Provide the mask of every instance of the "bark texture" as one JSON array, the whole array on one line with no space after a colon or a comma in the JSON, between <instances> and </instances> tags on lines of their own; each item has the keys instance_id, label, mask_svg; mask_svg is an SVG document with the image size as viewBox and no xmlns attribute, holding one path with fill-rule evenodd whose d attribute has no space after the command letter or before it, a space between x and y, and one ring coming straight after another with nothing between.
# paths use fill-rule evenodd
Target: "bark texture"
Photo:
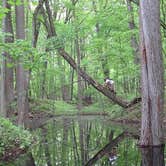
<instances>
[{"instance_id":1,"label":"bark texture","mask_svg":"<svg viewBox=\"0 0 166 166\"><path fill-rule=\"evenodd\" d=\"M6 106L5 91L5 67L4 60L5 62L4 57L2 57L1 62L1 68L0 72L1 70L0 77L1 75L0 84L0 115L4 117L6 117L7 113L6 112Z\"/></svg>"},{"instance_id":2,"label":"bark texture","mask_svg":"<svg viewBox=\"0 0 166 166\"><path fill-rule=\"evenodd\" d=\"M2 67L1 74L3 79L1 81L1 109L5 116L7 116L7 113L10 109L10 103L13 101L14 97L13 77L13 67L8 68L8 64L12 64L13 62L12 58L11 57L7 51L3 53L2 63ZM3 30L5 33L4 42L6 43L10 43L14 42L13 30L11 14L11 6L8 2L8 0L3 0L3 7L7 9L8 9L8 11L5 16L3 20Z\"/></svg>"},{"instance_id":3,"label":"bark texture","mask_svg":"<svg viewBox=\"0 0 166 166\"><path fill-rule=\"evenodd\" d=\"M160 0L145 0L140 2L140 28L141 26L140 34L141 42L140 47L142 68L142 123L141 136L140 145L144 146L155 145L159 145L163 143L162 123L163 109L164 88L163 69L163 62L161 50L161 46L160 25Z\"/></svg>"},{"instance_id":4,"label":"bark texture","mask_svg":"<svg viewBox=\"0 0 166 166\"><path fill-rule=\"evenodd\" d=\"M5 80L5 86L6 102L7 110L8 112L10 108L9 106L12 101L13 101L14 97L14 93L13 78L13 67L10 67L10 68L6 65L14 63L13 62L12 57L10 56L8 52L6 52L5 55L5 71L6 75ZM11 14L11 5L7 3L9 2L6 0L4 0L5 4L4 6L9 10L7 14L6 15L5 20L4 18L5 33L7 33L9 34L5 36L5 43L13 43L14 41L13 28Z\"/></svg>"},{"instance_id":5,"label":"bark texture","mask_svg":"<svg viewBox=\"0 0 166 166\"><path fill-rule=\"evenodd\" d=\"M28 98L27 94L28 82L28 71L25 71L23 65L23 59L21 56L18 61L16 72L16 80L17 96L18 114L18 124L20 125L24 125L27 116L28 108ZM24 8L24 4L23 0L22 0L22 4L18 6L16 6L16 35L17 39L25 40L25 21Z\"/></svg>"},{"instance_id":6,"label":"bark texture","mask_svg":"<svg viewBox=\"0 0 166 166\"><path fill-rule=\"evenodd\" d=\"M141 166L165 166L164 155L164 147L163 145L158 147L153 147L141 148L141 153L142 161Z\"/></svg>"},{"instance_id":7,"label":"bark texture","mask_svg":"<svg viewBox=\"0 0 166 166\"><path fill-rule=\"evenodd\" d=\"M163 19L162 21L160 18L160 24L163 29L166 30L166 25ZM140 4L139 0L129 0L134 3L138 6L140 5Z\"/></svg>"}]
</instances>

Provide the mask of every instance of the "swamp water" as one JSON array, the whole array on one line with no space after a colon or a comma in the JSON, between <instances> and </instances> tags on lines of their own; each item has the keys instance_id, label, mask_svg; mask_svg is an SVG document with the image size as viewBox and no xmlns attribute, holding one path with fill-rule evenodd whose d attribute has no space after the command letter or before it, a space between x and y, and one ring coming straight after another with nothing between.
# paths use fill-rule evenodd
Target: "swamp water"
<instances>
[{"instance_id":1,"label":"swamp water","mask_svg":"<svg viewBox=\"0 0 166 166\"><path fill-rule=\"evenodd\" d=\"M41 128L34 131L39 138L39 143L33 147L32 152L29 153L23 156L18 159L13 163L7 164L6 162L5 166L89 166L93 165L98 166L159 166L164 166L164 147L158 148L144 148L140 150L137 145L138 139L137 141L138 127L131 125L129 127L121 125L121 126L111 123L107 117L101 116L61 116L51 120L45 125Z\"/></svg>"}]
</instances>

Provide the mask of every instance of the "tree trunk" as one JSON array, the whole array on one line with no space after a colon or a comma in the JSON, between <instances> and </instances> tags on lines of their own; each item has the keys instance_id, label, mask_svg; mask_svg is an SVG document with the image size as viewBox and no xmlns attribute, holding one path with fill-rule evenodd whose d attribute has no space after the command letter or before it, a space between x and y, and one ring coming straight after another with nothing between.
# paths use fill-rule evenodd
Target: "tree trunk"
<instances>
[{"instance_id":1,"label":"tree trunk","mask_svg":"<svg viewBox=\"0 0 166 166\"><path fill-rule=\"evenodd\" d=\"M23 125L27 116L28 100L27 92L28 80L28 72L25 71L23 67L23 58L20 57L18 61L16 72L16 77L17 95L18 113L18 123L19 125ZM16 35L17 39L25 40L25 24L24 7L23 0L22 0L22 4L18 6L16 6Z\"/></svg>"},{"instance_id":2,"label":"tree trunk","mask_svg":"<svg viewBox=\"0 0 166 166\"><path fill-rule=\"evenodd\" d=\"M1 73L0 77L1 75L0 84L1 82L0 87L0 115L4 117L8 116L7 115L6 108L6 104L5 89L5 61L3 56L5 55L2 55L1 62L1 71L0 69Z\"/></svg>"},{"instance_id":3,"label":"tree trunk","mask_svg":"<svg viewBox=\"0 0 166 166\"><path fill-rule=\"evenodd\" d=\"M73 90L74 84L73 86L74 78L74 70L71 66L70 69L70 93L69 97L71 98L69 98L71 102L73 99Z\"/></svg>"},{"instance_id":4,"label":"tree trunk","mask_svg":"<svg viewBox=\"0 0 166 166\"><path fill-rule=\"evenodd\" d=\"M142 161L141 166L165 166L164 155L164 147L163 145L158 147L153 147L141 148L141 153Z\"/></svg>"},{"instance_id":5,"label":"tree trunk","mask_svg":"<svg viewBox=\"0 0 166 166\"><path fill-rule=\"evenodd\" d=\"M162 121L163 113L164 90L163 67L163 62L161 50L161 46L160 25L160 0L145 0L140 2L140 25L141 29L140 32L141 43L140 47L142 68L142 123L141 134L140 145L145 146L153 145L157 146L163 143Z\"/></svg>"},{"instance_id":6,"label":"tree trunk","mask_svg":"<svg viewBox=\"0 0 166 166\"><path fill-rule=\"evenodd\" d=\"M140 60L139 55L139 48L136 36L137 35L133 34L131 36L131 46L133 49L134 60L136 64L139 64ZM127 0L127 7L129 14L129 28L131 31L135 29L136 27L135 28L134 17L133 8L131 2L131 0Z\"/></svg>"},{"instance_id":7,"label":"tree trunk","mask_svg":"<svg viewBox=\"0 0 166 166\"><path fill-rule=\"evenodd\" d=\"M78 34L76 34L75 44L76 48L77 60L77 70L76 68L77 74L77 92L78 102L77 107L78 105L78 110L81 110L82 108L82 99L83 93L82 95L83 91L82 82L81 76L79 72L80 65L81 59L80 47L78 38Z\"/></svg>"},{"instance_id":8,"label":"tree trunk","mask_svg":"<svg viewBox=\"0 0 166 166\"><path fill-rule=\"evenodd\" d=\"M162 21L160 18L160 24L163 29L166 30L166 25L163 19ZM140 5L140 4L139 0L130 0L138 6Z\"/></svg>"},{"instance_id":9,"label":"tree trunk","mask_svg":"<svg viewBox=\"0 0 166 166\"><path fill-rule=\"evenodd\" d=\"M103 72L104 78L109 78L110 76L110 71L108 61L108 56L106 55L104 55L103 50L103 45L99 45L101 46L97 48L97 52L99 57L100 57L101 64ZM97 22L95 26L98 39L99 38L104 37L101 35L106 35L101 33L103 32L100 32L100 27L99 23L101 22ZM97 6L95 1L92 1L93 5L93 8L96 15L98 14L97 11ZM103 10L105 10L106 6L105 7L104 5Z\"/></svg>"},{"instance_id":10,"label":"tree trunk","mask_svg":"<svg viewBox=\"0 0 166 166\"><path fill-rule=\"evenodd\" d=\"M88 156L86 146L87 145L86 138L87 134L86 127L87 121L82 121L84 120L79 119L78 123L79 127L79 139L80 147L81 161L82 165L84 166L87 161L87 154Z\"/></svg>"},{"instance_id":11,"label":"tree trunk","mask_svg":"<svg viewBox=\"0 0 166 166\"><path fill-rule=\"evenodd\" d=\"M58 59L58 63L60 70L60 80L61 86L60 84L61 88L61 93L63 101L67 101L66 102L70 100L70 95L69 88L70 90L68 83L66 81L65 68L65 64L61 63L65 60L63 58L59 56Z\"/></svg>"},{"instance_id":12,"label":"tree trunk","mask_svg":"<svg viewBox=\"0 0 166 166\"><path fill-rule=\"evenodd\" d=\"M62 149L61 153L62 151L61 155L62 159L61 157L62 166L69 165L68 160L69 148L67 146L69 142L68 143L69 131L69 125L68 124L70 123L70 119L64 118L63 121L63 130L62 145Z\"/></svg>"},{"instance_id":13,"label":"tree trunk","mask_svg":"<svg viewBox=\"0 0 166 166\"><path fill-rule=\"evenodd\" d=\"M2 76L1 85L2 91L0 92L4 94L1 94L1 105L3 112L4 110L4 115L8 113L11 108L9 107L14 98L14 94L13 77L13 67L8 67L8 64L12 65L13 61L8 52L4 52L3 55L4 56L2 59ZM12 21L11 14L11 5L7 3L9 2L7 0L3 0L3 7L9 10L6 14L3 21L3 31L8 34L5 34L4 42L7 43L12 43L14 42L13 31Z\"/></svg>"},{"instance_id":14,"label":"tree trunk","mask_svg":"<svg viewBox=\"0 0 166 166\"><path fill-rule=\"evenodd\" d=\"M46 59L43 63L42 72L42 76L41 80L42 78L41 85L41 97L42 99L46 99L47 98L46 89L46 85L47 87L46 82L46 78L47 80L46 75L48 63Z\"/></svg>"}]
</instances>

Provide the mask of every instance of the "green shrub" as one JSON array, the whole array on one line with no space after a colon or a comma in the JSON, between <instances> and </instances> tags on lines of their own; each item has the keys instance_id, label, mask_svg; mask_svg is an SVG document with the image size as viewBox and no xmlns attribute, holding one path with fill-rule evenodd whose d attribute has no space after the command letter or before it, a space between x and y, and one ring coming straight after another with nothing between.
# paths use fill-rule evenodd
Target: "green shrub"
<instances>
[{"instance_id":1,"label":"green shrub","mask_svg":"<svg viewBox=\"0 0 166 166\"><path fill-rule=\"evenodd\" d=\"M1 159L4 155L6 151L11 152L9 151L15 148L17 148L26 149L32 142L32 138L31 134L27 131L23 129L12 124L12 122L7 119L0 117L0 149L0 157Z\"/></svg>"}]
</instances>

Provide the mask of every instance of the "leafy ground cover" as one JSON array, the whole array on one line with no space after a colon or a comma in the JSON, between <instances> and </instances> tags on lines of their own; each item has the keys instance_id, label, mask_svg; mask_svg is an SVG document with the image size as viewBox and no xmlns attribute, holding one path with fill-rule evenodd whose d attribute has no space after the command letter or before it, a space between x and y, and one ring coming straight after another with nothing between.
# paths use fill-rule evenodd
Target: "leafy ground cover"
<instances>
[{"instance_id":1,"label":"leafy ground cover","mask_svg":"<svg viewBox=\"0 0 166 166\"><path fill-rule=\"evenodd\" d=\"M21 154L25 153L29 147L32 143L33 139L32 140L32 136L29 131L23 129L23 128L13 125L11 121L0 117L1 124L0 125L0 161L8 161L12 160L12 159L17 157Z\"/></svg>"}]
</instances>

